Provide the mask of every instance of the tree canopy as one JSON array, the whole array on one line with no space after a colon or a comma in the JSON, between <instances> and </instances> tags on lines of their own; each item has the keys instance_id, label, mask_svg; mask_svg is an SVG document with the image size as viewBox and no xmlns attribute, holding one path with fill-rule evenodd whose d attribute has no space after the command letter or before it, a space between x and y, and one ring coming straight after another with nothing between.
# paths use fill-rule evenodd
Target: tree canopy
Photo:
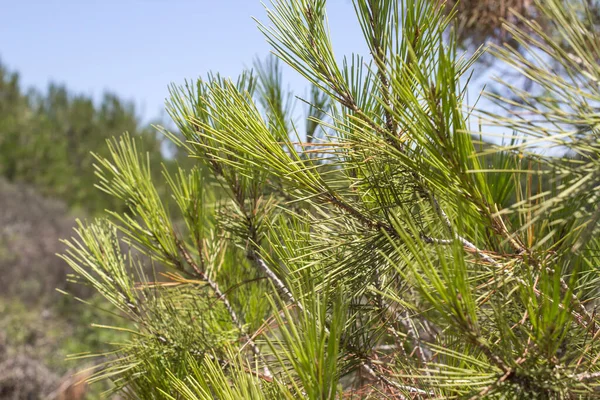
<instances>
[{"instance_id":1,"label":"tree canopy","mask_svg":"<svg viewBox=\"0 0 600 400\"><path fill-rule=\"evenodd\" d=\"M114 94L106 93L98 104L90 96L73 94L65 86L51 83L45 92L34 90L24 90L21 86L18 74L9 71L0 64L0 154L0 174L10 181L33 185L46 195L64 200L71 207L85 212L96 213L103 211L107 204L116 205L109 197L100 196L93 186L95 182L92 151L107 156L106 140L127 131L143 140L145 149L153 153L152 162L158 170L162 160L160 140L155 130L148 125L144 126L137 115L133 104L124 101Z\"/></svg>"}]
</instances>

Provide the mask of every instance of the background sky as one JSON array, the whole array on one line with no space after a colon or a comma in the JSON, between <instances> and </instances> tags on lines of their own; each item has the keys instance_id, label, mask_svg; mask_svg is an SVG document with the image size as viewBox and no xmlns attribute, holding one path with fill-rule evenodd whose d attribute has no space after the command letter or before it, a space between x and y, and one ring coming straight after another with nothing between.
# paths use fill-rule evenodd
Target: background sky
<instances>
[{"instance_id":1,"label":"background sky","mask_svg":"<svg viewBox=\"0 0 600 400\"><path fill-rule=\"evenodd\" d=\"M45 89L50 81L65 84L72 92L87 94L99 99L104 91L115 92L123 98L135 102L139 115L146 121L161 117L167 119L163 111L168 86L171 82L180 83L187 79L205 76L208 71L217 71L226 76L234 77L257 56L266 57L270 49L252 16L268 23L264 8L258 0L0 0L3 21L0 25L0 61L11 70L19 72L23 86ZM355 52L368 54L356 21L351 0L329 0L328 10L334 48L337 58ZM306 86L303 79L290 69L284 69L284 78L299 95L306 93Z\"/></svg>"}]
</instances>

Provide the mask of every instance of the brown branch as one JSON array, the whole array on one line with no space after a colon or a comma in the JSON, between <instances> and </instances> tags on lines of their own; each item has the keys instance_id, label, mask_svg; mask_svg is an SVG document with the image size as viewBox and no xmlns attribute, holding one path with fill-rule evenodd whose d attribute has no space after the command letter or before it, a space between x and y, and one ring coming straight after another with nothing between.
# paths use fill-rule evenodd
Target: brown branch
<instances>
[{"instance_id":1,"label":"brown branch","mask_svg":"<svg viewBox=\"0 0 600 400\"><path fill-rule=\"evenodd\" d=\"M583 382L600 378L600 371L595 371L597 372L587 372L578 374L573 377L579 382Z\"/></svg>"},{"instance_id":2,"label":"brown branch","mask_svg":"<svg viewBox=\"0 0 600 400\"><path fill-rule=\"evenodd\" d=\"M269 369L266 362L262 356L259 348L247 332L237 314L226 296L219 288L218 284L207 276L197 265L183 243L177 240L177 245L186 262L193 268L199 278L207 283L211 288L215 294L218 300L220 300L228 312L233 322L251 348L256 357L263 359L264 365L264 375L272 378L272 374Z\"/></svg>"}]
</instances>

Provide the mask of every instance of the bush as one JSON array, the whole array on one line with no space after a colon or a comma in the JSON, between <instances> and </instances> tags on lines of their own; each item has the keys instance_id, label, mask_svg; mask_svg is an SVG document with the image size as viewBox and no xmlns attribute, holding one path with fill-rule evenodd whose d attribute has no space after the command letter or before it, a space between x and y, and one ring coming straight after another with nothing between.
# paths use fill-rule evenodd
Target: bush
<instances>
[{"instance_id":1,"label":"bush","mask_svg":"<svg viewBox=\"0 0 600 400\"><path fill-rule=\"evenodd\" d=\"M66 289L66 279L69 269L63 261L54 255L65 250L57 238L70 236L75 218L70 216L65 205L60 201L46 198L40 195L32 188L25 185L13 185L0 178L0 282L3 296L14 296L30 304L48 300L50 295L54 302L57 298L55 288Z\"/></svg>"}]
</instances>

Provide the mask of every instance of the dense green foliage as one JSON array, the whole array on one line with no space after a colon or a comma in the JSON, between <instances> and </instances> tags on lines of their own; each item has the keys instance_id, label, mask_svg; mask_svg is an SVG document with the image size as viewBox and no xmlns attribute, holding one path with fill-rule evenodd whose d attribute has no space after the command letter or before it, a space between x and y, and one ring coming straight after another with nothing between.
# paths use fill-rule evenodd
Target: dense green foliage
<instances>
[{"instance_id":1,"label":"dense green foliage","mask_svg":"<svg viewBox=\"0 0 600 400\"><path fill-rule=\"evenodd\" d=\"M469 131L473 110L465 108L465 74L475 60L458 56L451 28L454 14L431 0L354 0L356 15L372 57L368 60L355 55L339 64L331 46L324 0L274 0L268 10L269 24L259 24L277 56L312 83L307 132L297 131L291 99L282 88L277 62L258 65L258 73L245 72L236 82L216 75L173 88L167 108L181 134L165 134L199 164L163 174L171 197L160 196L153 167L130 134L109 142L109 156L98 155L99 188L128 207L127 213L115 208L105 218L80 224L63 257L77 274L76 279L100 292L123 321L113 328L128 333L128 339L113 345L92 381L108 378L128 398L214 399L457 398L540 399L590 398L600 389L599 319L595 311L599 298L598 184L600 173L596 106L600 103L599 39L583 0L571 8L559 0L536 3L558 35L550 37L533 22L519 21L536 35L509 27L521 49L498 45L491 53L536 83L530 92L504 83L509 96L492 96L509 114L479 113L490 123L514 132L504 146L482 148L473 138L487 133ZM152 262L168 269L148 273L148 266L124 245L146 254ZM565 157L540 154L539 146L551 144L569 151ZM213 185L228 197L215 200Z\"/></svg>"},{"instance_id":2,"label":"dense green foliage","mask_svg":"<svg viewBox=\"0 0 600 400\"><path fill-rule=\"evenodd\" d=\"M162 159L160 142L153 128L141 124L132 104L123 101L113 94L107 93L99 104L95 104L91 97L71 94L64 86L50 84L45 93L32 90L26 91L21 87L18 76L0 65L0 175L12 182L21 182L35 186L44 194L64 200L69 206L85 212L97 213L103 210L107 204L115 205L110 198L100 196L93 186L95 182L92 151L107 156L106 140L125 131L142 138L146 149L152 153L154 165L159 166Z\"/></svg>"}]
</instances>

